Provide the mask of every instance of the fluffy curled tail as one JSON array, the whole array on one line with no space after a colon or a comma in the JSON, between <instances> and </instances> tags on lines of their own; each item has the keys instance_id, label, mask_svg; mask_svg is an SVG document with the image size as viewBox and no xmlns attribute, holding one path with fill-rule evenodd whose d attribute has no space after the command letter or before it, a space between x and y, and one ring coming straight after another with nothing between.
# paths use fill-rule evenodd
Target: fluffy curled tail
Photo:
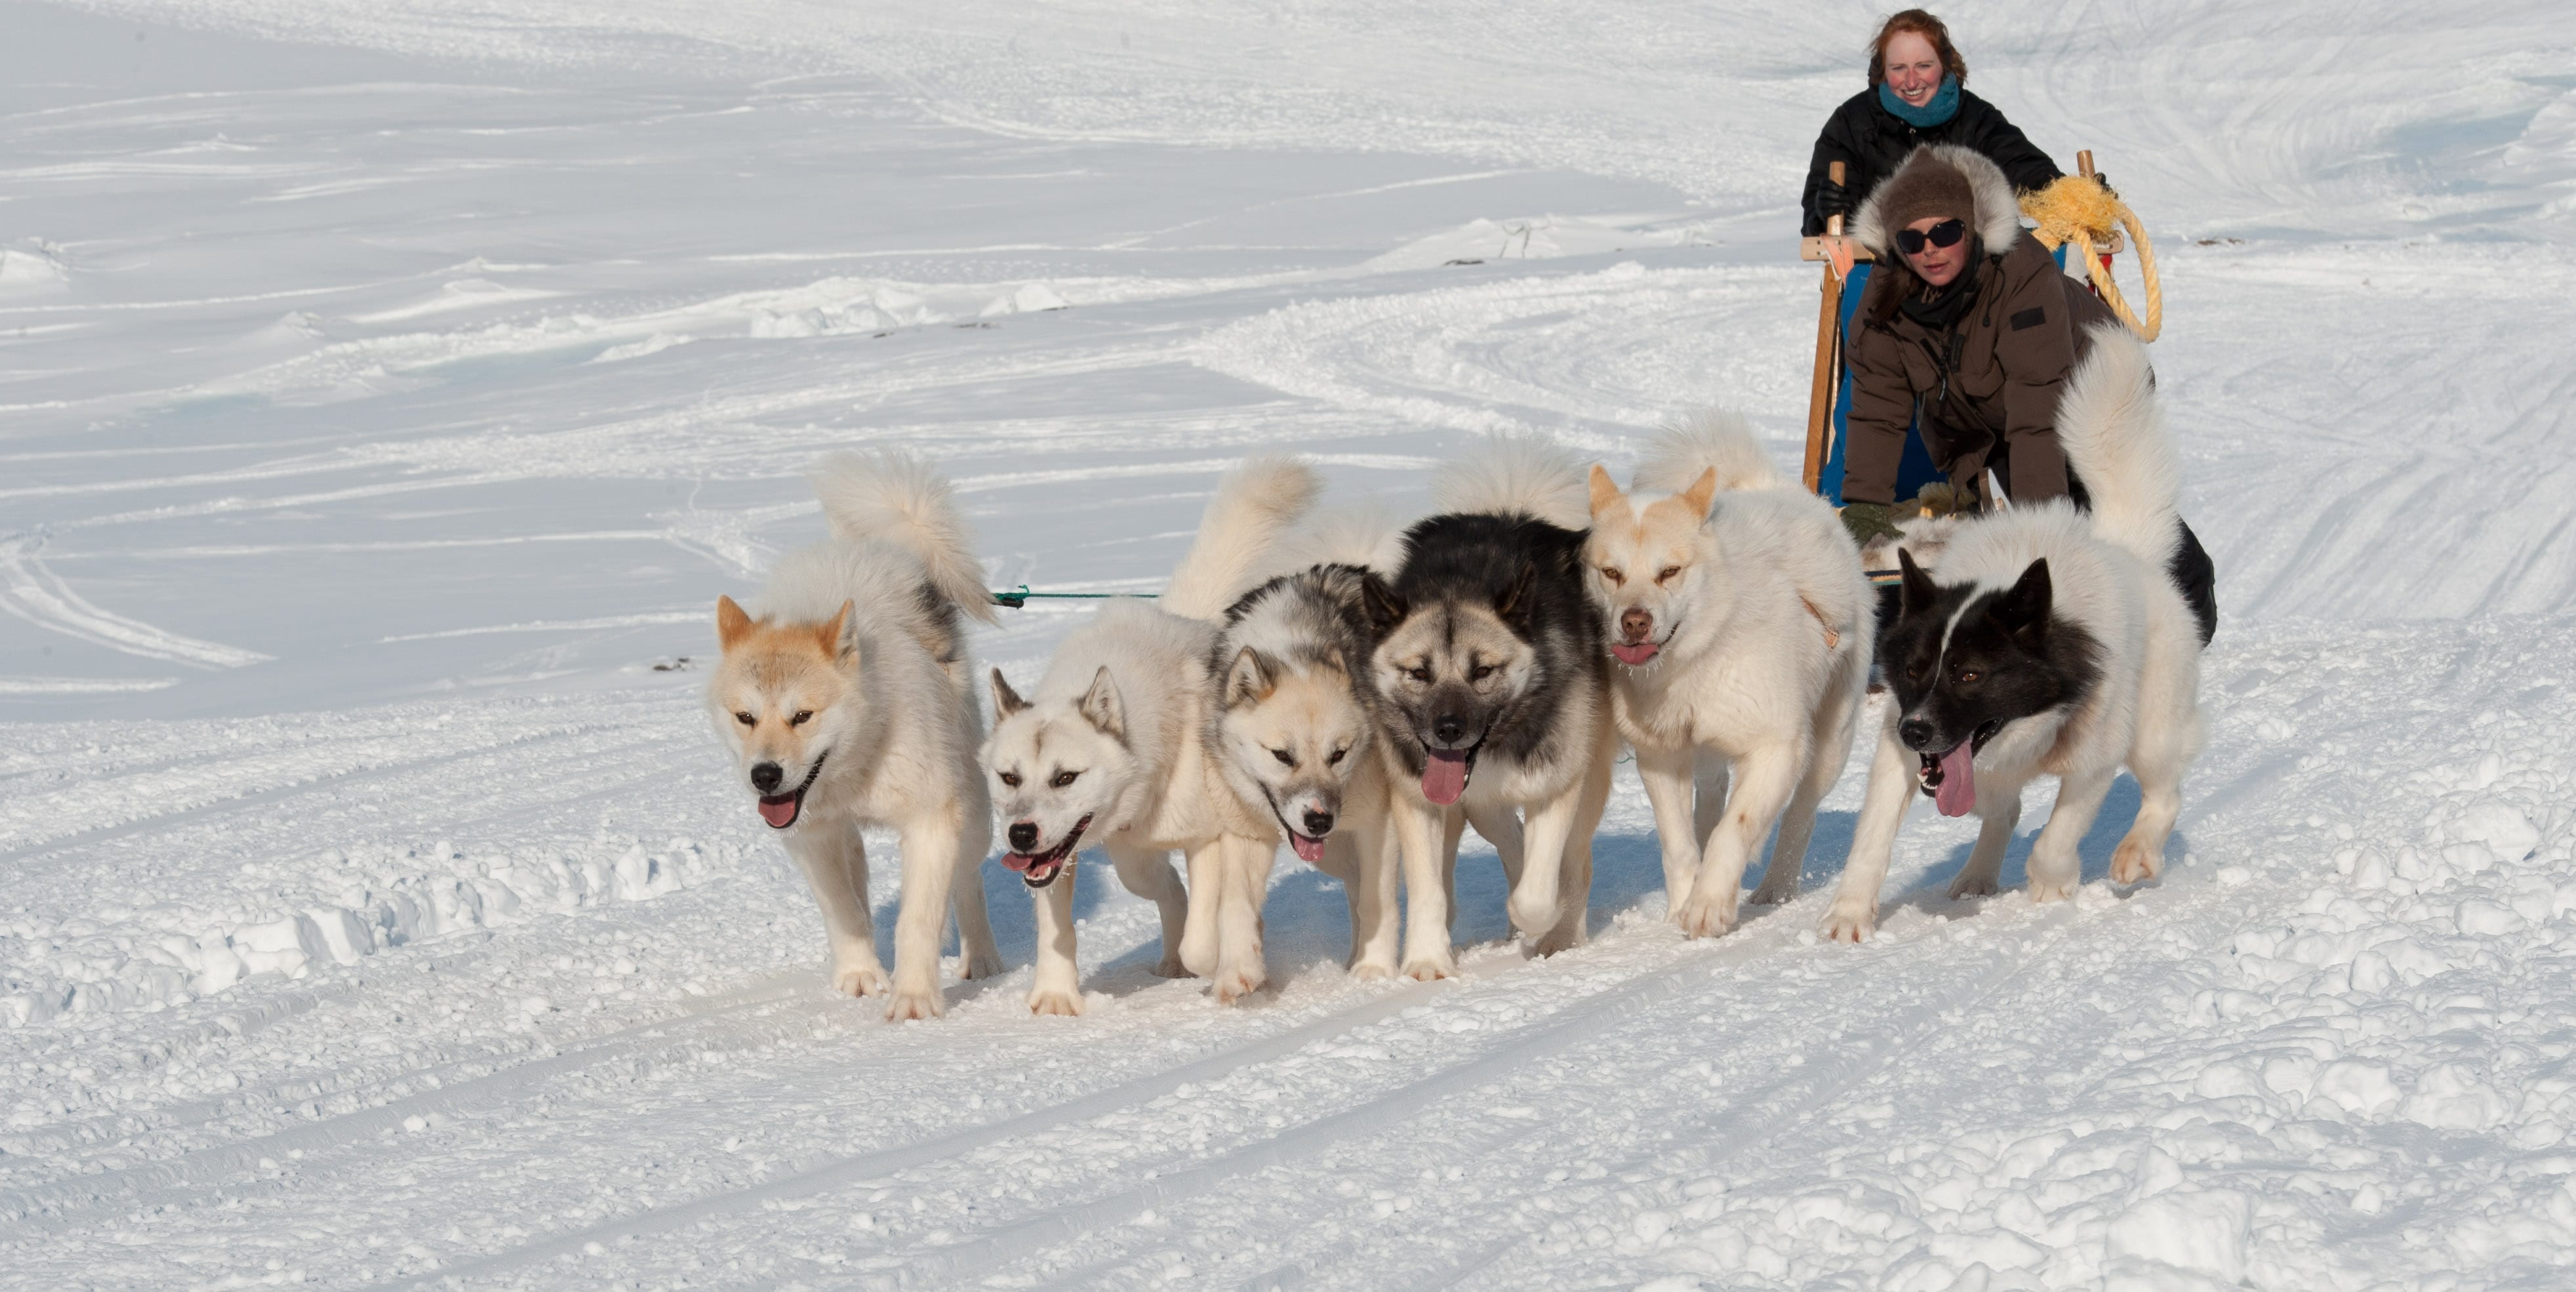
<instances>
[{"instance_id":1,"label":"fluffy curled tail","mask_svg":"<svg viewBox=\"0 0 2576 1292\"><path fill-rule=\"evenodd\" d=\"M2120 324L2102 321L2089 327L2090 351L2071 374L2057 411L2057 433L2071 470L2089 494L2093 528L2099 536L2160 568L2169 562L2179 542L2178 500L2180 476L2179 462L2164 428L2145 345Z\"/></svg>"},{"instance_id":2,"label":"fluffy curled tail","mask_svg":"<svg viewBox=\"0 0 2576 1292\"><path fill-rule=\"evenodd\" d=\"M1316 564L1343 564L1391 572L1402 563L1404 528L1384 506L1372 500L1332 508L1316 514L1286 539L1281 552L1283 567L1297 571Z\"/></svg>"},{"instance_id":3,"label":"fluffy curled tail","mask_svg":"<svg viewBox=\"0 0 2576 1292\"><path fill-rule=\"evenodd\" d=\"M1216 619L1251 586L1277 571L1286 534L1311 506L1322 485L1313 468L1286 456L1264 456L1247 460L1227 472L1206 510L1191 547L1180 563L1160 603L1163 609L1189 618Z\"/></svg>"},{"instance_id":4,"label":"fluffy curled tail","mask_svg":"<svg viewBox=\"0 0 2576 1292\"><path fill-rule=\"evenodd\" d=\"M1581 464L1559 447L1535 436L1499 435L1479 443L1439 470L1431 484L1435 506L1444 513L1527 514L1569 530L1586 530L1591 523L1587 476Z\"/></svg>"},{"instance_id":5,"label":"fluffy curled tail","mask_svg":"<svg viewBox=\"0 0 2576 1292\"><path fill-rule=\"evenodd\" d=\"M809 475L832 532L840 538L889 542L913 554L922 563L929 588L939 598L986 624L999 623L962 516L956 508L950 483L923 457L898 451L832 453L818 460Z\"/></svg>"},{"instance_id":6,"label":"fluffy curled tail","mask_svg":"<svg viewBox=\"0 0 2576 1292\"><path fill-rule=\"evenodd\" d=\"M1658 493L1677 493L1689 488L1704 471L1714 469L1720 492L1778 488L1785 483L1741 415L1729 409L1703 409L1658 432L1635 471L1634 489Z\"/></svg>"}]
</instances>

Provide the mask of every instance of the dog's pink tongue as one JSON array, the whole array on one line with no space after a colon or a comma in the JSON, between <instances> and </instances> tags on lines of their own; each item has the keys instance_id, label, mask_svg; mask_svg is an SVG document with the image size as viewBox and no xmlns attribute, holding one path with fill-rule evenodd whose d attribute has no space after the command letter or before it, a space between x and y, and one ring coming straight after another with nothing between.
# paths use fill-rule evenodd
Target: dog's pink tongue
<instances>
[{"instance_id":1,"label":"dog's pink tongue","mask_svg":"<svg viewBox=\"0 0 2576 1292\"><path fill-rule=\"evenodd\" d=\"M1003 863L1009 869L1015 872L1025 872L1035 860L1030 855L1016 852L1006 852L1002 858Z\"/></svg>"},{"instance_id":2,"label":"dog's pink tongue","mask_svg":"<svg viewBox=\"0 0 2576 1292\"><path fill-rule=\"evenodd\" d=\"M1976 798L1973 764L1974 744L1973 740L1963 740L1939 759L1942 779L1935 792L1936 805L1941 814L1951 817L1965 815L1974 809Z\"/></svg>"},{"instance_id":3,"label":"dog's pink tongue","mask_svg":"<svg viewBox=\"0 0 2576 1292\"><path fill-rule=\"evenodd\" d=\"M1420 787L1424 797L1433 804L1445 806L1456 803L1462 795L1468 779L1467 757L1464 751L1431 750Z\"/></svg>"},{"instance_id":4,"label":"dog's pink tongue","mask_svg":"<svg viewBox=\"0 0 2576 1292\"><path fill-rule=\"evenodd\" d=\"M760 797L757 808L765 822L774 829L783 829L793 824L799 814L802 797L794 795Z\"/></svg>"},{"instance_id":5,"label":"dog's pink tongue","mask_svg":"<svg viewBox=\"0 0 2576 1292\"><path fill-rule=\"evenodd\" d=\"M1652 660L1660 649L1655 643L1617 644L1610 648L1616 658L1631 666L1641 666Z\"/></svg>"},{"instance_id":6,"label":"dog's pink tongue","mask_svg":"<svg viewBox=\"0 0 2576 1292\"><path fill-rule=\"evenodd\" d=\"M1309 863L1319 862L1324 856L1326 845L1324 840L1309 837L1292 831L1290 835L1291 844L1297 856L1302 860Z\"/></svg>"}]
</instances>

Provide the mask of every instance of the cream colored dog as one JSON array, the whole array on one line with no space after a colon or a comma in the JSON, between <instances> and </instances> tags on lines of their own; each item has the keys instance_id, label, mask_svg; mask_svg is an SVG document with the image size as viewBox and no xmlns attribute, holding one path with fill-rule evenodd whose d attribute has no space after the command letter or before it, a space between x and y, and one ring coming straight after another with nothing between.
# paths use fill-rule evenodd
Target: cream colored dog
<instances>
[{"instance_id":1,"label":"cream colored dog","mask_svg":"<svg viewBox=\"0 0 2576 1292\"><path fill-rule=\"evenodd\" d=\"M1830 505L1776 476L1739 418L1711 413L1663 436L1637 472L1636 492L1623 493L1597 464L1589 475L1592 524L1585 546L1588 588L1602 611L1612 657L1613 720L1632 747L1656 818L1672 919L1693 937L1722 934L1735 924L1742 876L1776 820L1780 831L1756 902L1783 902L1793 896L1819 803L1845 764L1871 667L1874 598L1851 540Z\"/></svg>"},{"instance_id":2,"label":"cream colored dog","mask_svg":"<svg viewBox=\"0 0 2576 1292\"><path fill-rule=\"evenodd\" d=\"M890 984L875 951L862 827L891 826L899 832L903 883L888 1019L922 1019L940 1015L939 954L947 911L954 906L966 979L1000 973L978 870L990 838L989 806L973 754L981 729L968 686L961 615L990 620L993 612L946 484L920 459L842 454L823 459L812 477L836 536L780 560L751 613L724 596L716 607L722 659L707 688L707 708L763 818L805 872L824 915L836 989L857 996L886 994Z\"/></svg>"}]
</instances>

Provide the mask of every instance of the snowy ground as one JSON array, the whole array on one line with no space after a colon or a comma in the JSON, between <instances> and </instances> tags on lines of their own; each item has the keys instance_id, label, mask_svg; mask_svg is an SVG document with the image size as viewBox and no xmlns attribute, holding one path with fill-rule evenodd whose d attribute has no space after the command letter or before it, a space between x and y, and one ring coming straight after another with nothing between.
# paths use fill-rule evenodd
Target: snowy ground
<instances>
[{"instance_id":1,"label":"snowy ground","mask_svg":"<svg viewBox=\"0 0 2576 1292\"><path fill-rule=\"evenodd\" d=\"M821 528L798 472L816 451L861 442L919 446L961 482L998 587L1151 588L1168 569L1218 469L1255 446L1313 453L1341 492L1419 503L1428 465L1479 432L1535 427L1615 463L1665 413L1718 398L1745 407L1787 461L1803 410L1815 274L1790 258L1791 199L1816 123L1848 92L1874 6L1016 3L124 0L68 8L0 0L0 1286L598 1287L2559 1288L2576 1274L2576 543L2567 306L2576 272L2576 40L2554 4L1951 5L1983 90L2062 160L2091 146L2159 237L2170 321L2156 352L2224 605L2205 687L2214 727L2163 883L2125 894L2100 881L2136 792L2115 790L2075 904L1940 900L1972 830L1920 813L1901 842L1885 932L1859 950L1811 938L1861 791L1857 765L1828 802L1802 900L1713 943L1667 930L1646 809L1630 778L1605 823L1593 945L1541 963L1508 946L1493 866L1468 862L1465 976L1432 986L1348 983L1340 893L1289 862L1269 903L1276 993L1231 1010L1151 974L1151 911L1085 874L1086 1019L1025 1018L1025 972L951 990L947 1020L898 1028L825 990L812 903L724 770L695 706L712 601ZM1025 679L1078 611L1037 608L975 648ZM1028 962L1027 904L989 869L1006 958Z\"/></svg>"}]
</instances>

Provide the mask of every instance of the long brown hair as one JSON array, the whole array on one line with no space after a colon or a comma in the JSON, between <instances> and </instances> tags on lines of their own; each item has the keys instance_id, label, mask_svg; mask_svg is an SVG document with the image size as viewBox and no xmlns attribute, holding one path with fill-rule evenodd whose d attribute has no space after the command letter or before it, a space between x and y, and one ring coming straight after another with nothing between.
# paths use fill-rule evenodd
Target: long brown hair
<instances>
[{"instance_id":1,"label":"long brown hair","mask_svg":"<svg viewBox=\"0 0 2576 1292\"><path fill-rule=\"evenodd\" d=\"M1964 88L1968 78L1968 69L1964 59L1953 44L1945 24L1937 17L1924 9L1907 9L1888 18L1872 41L1868 71L1868 83L1873 89L1885 80L1884 66L1885 48L1896 34L1910 32L1921 36L1932 45L1948 73Z\"/></svg>"}]
</instances>

